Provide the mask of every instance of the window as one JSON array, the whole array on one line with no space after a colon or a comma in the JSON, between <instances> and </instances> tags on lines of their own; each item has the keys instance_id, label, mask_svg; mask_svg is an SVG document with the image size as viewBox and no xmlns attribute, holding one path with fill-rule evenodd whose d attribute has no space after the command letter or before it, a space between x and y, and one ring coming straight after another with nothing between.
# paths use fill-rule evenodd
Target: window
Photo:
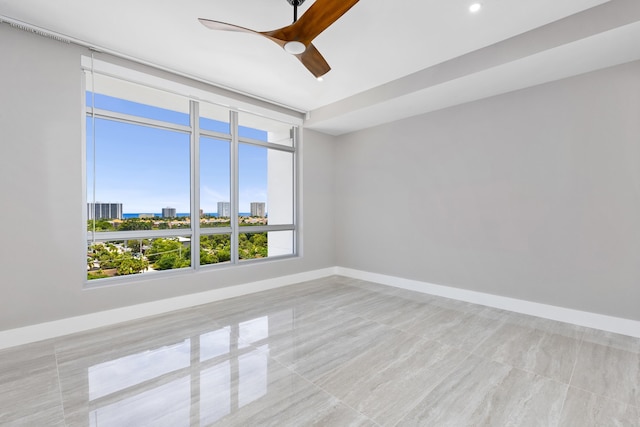
<instances>
[{"instance_id":1,"label":"window","mask_svg":"<svg viewBox=\"0 0 640 427\"><path fill-rule=\"evenodd\" d=\"M168 270L212 268L219 264L234 265L261 259L296 255L296 141L298 129L296 125L262 115L240 112L209 102L94 72L86 72L86 166L87 280L156 273Z\"/></svg>"}]
</instances>

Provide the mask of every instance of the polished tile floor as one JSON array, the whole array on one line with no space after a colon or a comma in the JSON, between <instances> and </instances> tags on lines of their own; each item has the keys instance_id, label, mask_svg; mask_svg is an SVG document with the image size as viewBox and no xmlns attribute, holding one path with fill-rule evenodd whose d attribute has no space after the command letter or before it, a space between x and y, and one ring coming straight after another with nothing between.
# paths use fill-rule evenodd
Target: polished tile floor
<instances>
[{"instance_id":1,"label":"polished tile floor","mask_svg":"<svg viewBox=\"0 0 640 427\"><path fill-rule=\"evenodd\" d=\"M0 352L0 425L19 426L310 426L640 426L640 339L623 336L336 276L193 308Z\"/></svg>"}]
</instances>

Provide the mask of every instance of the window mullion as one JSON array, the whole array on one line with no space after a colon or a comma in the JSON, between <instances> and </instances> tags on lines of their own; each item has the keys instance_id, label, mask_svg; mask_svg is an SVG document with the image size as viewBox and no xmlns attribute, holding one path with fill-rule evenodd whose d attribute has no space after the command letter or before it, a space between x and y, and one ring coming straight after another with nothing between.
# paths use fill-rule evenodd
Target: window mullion
<instances>
[{"instance_id":1,"label":"window mullion","mask_svg":"<svg viewBox=\"0 0 640 427\"><path fill-rule=\"evenodd\" d=\"M300 227L298 213L300 210L300 204L299 169L299 159L301 158L300 151L300 128L296 126L291 130L293 142L293 147L295 150L292 161L293 161L293 174L292 178L293 190L293 202L292 206L293 210L292 214L293 222L296 227L294 232L293 251L294 254L298 254L300 247Z\"/></svg>"},{"instance_id":2,"label":"window mullion","mask_svg":"<svg viewBox=\"0 0 640 427\"><path fill-rule=\"evenodd\" d=\"M238 130L238 113L234 111L230 111L230 127L232 140L231 143L231 154L230 165L231 177L230 214L231 218L230 223L232 231L231 236L231 256L230 260L232 264L237 264L239 260L238 252L239 238L238 234L239 226L238 222L239 210L239 160L238 147L239 143Z\"/></svg>"},{"instance_id":3,"label":"window mullion","mask_svg":"<svg viewBox=\"0 0 640 427\"><path fill-rule=\"evenodd\" d=\"M97 118L136 125L173 131L185 133L190 133L191 131L190 126L180 125L180 124L133 115L124 113L99 109L94 107L90 113Z\"/></svg>"},{"instance_id":4,"label":"window mullion","mask_svg":"<svg viewBox=\"0 0 640 427\"><path fill-rule=\"evenodd\" d=\"M191 214L191 228L192 232L191 245L191 267L196 270L200 268L200 160L200 140L199 117L199 105L196 101L190 100L190 114L191 136L190 140L191 148L190 166L191 176Z\"/></svg>"}]
</instances>

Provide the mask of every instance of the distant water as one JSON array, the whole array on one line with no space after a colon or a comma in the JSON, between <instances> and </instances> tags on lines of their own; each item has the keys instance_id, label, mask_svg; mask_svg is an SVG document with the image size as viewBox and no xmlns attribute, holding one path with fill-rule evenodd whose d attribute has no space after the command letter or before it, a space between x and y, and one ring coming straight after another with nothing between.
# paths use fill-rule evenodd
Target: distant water
<instances>
[{"instance_id":1,"label":"distant water","mask_svg":"<svg viewBox=\"0 0 640 427\"><path fill-rule=\"evenodd\" d=\"M139 218L141 214L142 215L150 215L147 213L124 213L123 215L123 219L128 219ZM191 213L176 213L176 217L189 217ZM204 215L214 217L218 217L218 213L204 213ZM163 217L161 213L153 213L152 215L155 217L159 218ZM250 216L250 213L246 212L248 213L239 213L239 216Z\"/></svg>"}]
</instances>

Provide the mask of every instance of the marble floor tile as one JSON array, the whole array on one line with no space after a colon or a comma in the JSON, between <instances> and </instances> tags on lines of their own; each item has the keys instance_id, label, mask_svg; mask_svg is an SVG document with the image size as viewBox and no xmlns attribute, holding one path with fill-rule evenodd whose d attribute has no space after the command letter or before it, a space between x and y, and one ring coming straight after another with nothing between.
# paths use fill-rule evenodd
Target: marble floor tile
<instances>
[{"instance_id":1,"label":"marble floor tile","mask_svg":"<svg viewBox=\"0 0 640 427\"><path fill-rule=\"evenodd\" d=\"M431 303L431 302L444 300L445 298L440 297L428 294L422 293L401 288L394 288L394 295L402 298L416 302L425 303Z\"/></svg>"},{"instance_id":2,"label":"marble floor tile","mask_svg":"<svg viewBox=\"0 0 640 427\"><path fill-rule=\"evenodd\" d=\"M475 349L474 354L500 362L568 384L576 361L580 345L580 340L556 334L548 333L543 330L510 323L503 324L481 344Z\"/></svg>"},{"instance_id":3,"label":"marble floor tile","mask_svg":"<svg viewBox=\"0 0 640 427\"><path fill-rule=\"evenodd\" d=\"M396 325L401 329L429 340L436 340L463 350L471 352L501 326L501 321L494 318L494 312L489 310L490 316L482 316L482 310L476 310L472 312L464 305L450 307L431 304L424 312L433 314L427 315L418 322L413 321L408 324Z\"/></svg>"},{"instance_id":4,"label":"marble floor tile","mask_svg":"<svg viewBox=\"0 0 640 427\"><path fill-rule=\"evenodd\" d=\"M323 345L367 323L371 322L345 312L335 310L329 307L309 303L293 307L277 307L277 309L258 312L252 312L252 317L241 317L242 321L233 322L231 318L225 320L220 318L217 322L230 330L238 339L240 343L259 345L268 343L273 356L280 358L283 362L292 360L300 354Z\"/></svg>"},{"instance_id":5,"label":"marble floor tile","mask_svg":"<svg viewBox=\"0 0 640 427\"><path fill-rule=\"evenodd\" d=\"M239 395L237 401L232 403L230 413L218 419L216 425L231 426L305 426L309 425L326 426L375 426L373 422L363 415L345 405L337 398L327 393L286 368L274 363L269 363L269 374L262 382L255 384L246 384L246 391L251 390L256 397L249 395L243 400L241 382L238 386ZM224 390L224 397L228 391Z\"/></svg>"},{"instance_id":6,"label":"marble floor tile","mask_svg":"<svg viewBox=\"0 0 640 427\"><path fill-rule=\"evenodd\" d=\"M590 392L594 394L640 407L640 353L631 352L612 347L587 342L583 342L579 352L570 385Z\"/></svg>"},{"instance_id":7,"label":"marble floor tile","mask_svg":"<svg viewBox=\"0 0 640 427\"><path fill-rule=\"evenodd\" d=\"M584 342L606 346L634 353L640 353L640 338L628 336L600 330L591 329L587 329L583 337Z\"/></svg>"},{"instance_id":8,"label":"marble floor tile","mask_svg":"<svg viewBox=\"0 0 640 427\"><path fill-rule=\"evenodd\" d=\"M416 302L409 299L387 294L372 294L359 299L351 300L346 304L332 306L338 309L366 319L376 321L391 326L398 325L408 321L406 315L410 315L422 310L428 310L429 306L425 303Z\"/></svg>"},{"instance_id":9,"label":"marble floor tile","mask_svg":"<svg viewBox=\"0 0 640 427\"><path fill-rule=\"evenodd\" d=\"M0 351L0 425L31 426L48 425L64 425L64 418L61 404L60 393L56 361L52 344L31 344L12 349Z\"/></svg>"},{"instance_id":10,"label":"marble floor tile","mask_svg":"<svg viewBox=\"0 0 640 427\"><path fill-rule=\"evenodd\" d=\"M580 326L557 321L516 313L509 313L505 319L505 322L550 334L559 335L569 338L581 339L588 328Z\"/></svg>"},{"instance_id":11,"label":"marble floor tile","mask_svg":"<svg viewBox=\"0 0 640 427\"><path fill-rule=\"evenodd\" d=\"M134 352L141 351L163 345L168 342L179 342L192 335L196 335L221 328L218 324L209 318L190 309L123 323L67 336L57 340L55 344L56 355L60 363L85 358L110 358L110 353L119 354L125 351Z\"/></svg>"},{"instance_id":12,"label":"marble floor tile","mask_svg":"<svg viewBox=\"0 0 640 427\"><path fill-rule=\"evenodd\" d=\"M333 276L63 337L54 340L0 351L0 426L168 426L402 426L409 425L432 426L640 426L640 339L624 336L338 276Z\"/></svg>"},{"instance_id":13,"label":"marble floor tile","mask_svg":"<svg viewBox=\"0 0 640 427\"><path fill-rule=\"evenodd\" d=\"M295 347L273 354L275 359L311 381L314 381L365 351L373 347L384 345L384 337L386 333L393 333L393 330L375 322L369 322L364 319L356 324L345 325L342 332L331 337L322 336L313 341L299 342Z\"/></svg>"},{"instance_id":14,"label":"marble floor tile","mask_svg":"<svg viewBox=\"0 0 640 427\"><path fill-rule=\"evenodd\" d=\"M383 346L372 348L350 360L317 381L318 385L382 426L392 426L447 376L452 373L469 354L434 341L428 341L399 331L386 339Z\"/></svg>"},{"instance_id":15,"label":"marble floor tile","mask_svg":"<svg viewBox=\"0 0 640 427\"><path fill-rule=\"evenodd\" d=\"M559 427L611 426L628 427L636 427L640 426L640 408L617 401L598 396L594 394L578 389L570 387L563 407L562 416Z\"/></svg>"},{"instance_id":16,"label":"marble floor tile","mask_svg":"<svg viewBox=\"0 0 640 427\"><path fill-rule=\"evenodd\" d=\"M392 287L359 279L351 279L343 284L348 286L362 288L369 291L374 292L381 295L396 295L397 288Z\"/></svg>"},{"instance_id":17,"label":"marble floor tile","mask_svg":"<svg viewBox=\"0 0 640 427\"><path fill-rule=\"evenodd\" d=\"M329 306L335 309L339 309L353 303L369 298L376 298L382 294L380 294L362 287L345 286L338 291L333 291L329 293L318 294L314 295L317 303Z\"/></svg>"},{"instance_id":18,"label":"marble floor tile","mask_svg":"<svg viewBox=\"0 0 640 427\"><path fill-rule=\"evenodd\" d=\"M397 425L402 426L449 426L453 427L472 426L555 426L559 421L568 386L555 381L516 369L509 366L470 355L453 374L446 378L406 415Z\"/></svg>"}]
</instances>

